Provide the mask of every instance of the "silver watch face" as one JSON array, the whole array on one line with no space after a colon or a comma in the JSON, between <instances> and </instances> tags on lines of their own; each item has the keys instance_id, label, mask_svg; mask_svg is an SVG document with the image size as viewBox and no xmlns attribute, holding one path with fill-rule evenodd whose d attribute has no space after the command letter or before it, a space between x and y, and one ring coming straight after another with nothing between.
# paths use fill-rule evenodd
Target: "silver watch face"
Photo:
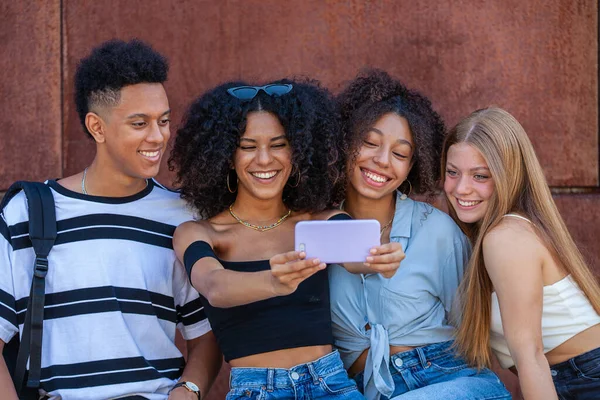
<instances>
[{"instance_id":1,"label":"silver watch face","mask_svg":"<svg viewBox=\"0 0 600 400\"><path fill-rule=\"evenodd\" d=\"M185 382L184 385L189 389L194 392L198 392L199 391L199 387L197 385L192 382Z\"/></svg>"}]
</instances>

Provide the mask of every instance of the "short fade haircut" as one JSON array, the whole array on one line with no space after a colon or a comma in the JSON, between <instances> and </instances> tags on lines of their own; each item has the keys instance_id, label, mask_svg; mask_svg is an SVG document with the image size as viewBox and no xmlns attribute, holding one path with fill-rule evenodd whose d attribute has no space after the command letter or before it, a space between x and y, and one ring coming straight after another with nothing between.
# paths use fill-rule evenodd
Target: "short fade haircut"
<instances>
[{"instance_id":1,"label":"short fade haircut","mask_svg":"<svg viewBox=\"0 0 600 400\"><path fill-rule=\"evenodd\" d=\"M93 49L90 55L80 60L75 75L75 102L78 115L85 132L92 137L85 124L86 114L98 107L118 105L120 100L120 90L125 86L143 83L164 83L167 79L169 65L166 58L157 52L149 45L137 39L127 42L117 39L108 41Z\"/></svg>"}]
</instances>

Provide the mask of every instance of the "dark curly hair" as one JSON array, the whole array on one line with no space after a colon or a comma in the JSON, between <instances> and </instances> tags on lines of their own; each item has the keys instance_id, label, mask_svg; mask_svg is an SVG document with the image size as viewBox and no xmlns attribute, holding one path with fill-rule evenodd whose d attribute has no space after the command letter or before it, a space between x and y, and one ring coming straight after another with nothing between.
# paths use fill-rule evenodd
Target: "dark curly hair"
<instances>
[{"instance_id":1,"label":"dark curly hair","mask_svg":"<svg viewBox=\"0 0 600 400\"><path fill-rule=\"evenodd\" d=\"M376 69L367 69L360 72L337 97L337 103L341 114L343 130L340 136L340 146L344 146L346 157L346 163L354 163L369 129L385 114L392 112L406 119L410 128L415 144L415 151L413 157L413 165L408 177L413 189L413 193L431 195L435 192L439 180L441 151L445 134L445 126L441 117L433 110L430 102L426 97L415 91L407 89L403 84L384 71ZM337 185L337 191L342 190L341 185Z\"/></svg>"},{"instance_id":2,"label":"dark curly hair","mask_svg":"<svg viewBox=\"0 0 600 400\"><path fill-rule=\"evenodd\" d=\"M120 90L125 86L143 83L162 83L166 81L169 67L166 58L154 50L148 44L136 39L127 42L115 39L106 42L93 49L90 55L80 60L75 75L75 102L80 121L86 133L91 137L90 133L85 125L85 118L88 112L99 106L114 106L119 104L120 98Z\"/></svg>"},{"instance_id":3,"label":"dark curly hair","mask_svg":"<svg viewBox=\"0 0 600 400\"><path fill-rule=\"evenodd\" d=\"M245 130L248 113L258 111L270 112L278 118L284 129L292 151L292 167L293 175L289 178L293 183L284 187L283 200L287 207L295 211L315 212L325 209L331 199L334 184L340 180L340 171L337 167L342 158L337 145L337 137L339 130L339 119L333 98L327 90L320 87L316 81L283 79L273 83L288 83L294 85L289 93L276 97L272 97L261 91L250 101L242 101L227 93L227 88L248 85L244 82L227 82L205 93L191 104L178 131L169 160L169 168L177 172L175 184L179 186L183 198L197 209L204 218L213 217L234 202L236 194L228 191L227 182L236 149Z\"/></svg>"}]
</instances>

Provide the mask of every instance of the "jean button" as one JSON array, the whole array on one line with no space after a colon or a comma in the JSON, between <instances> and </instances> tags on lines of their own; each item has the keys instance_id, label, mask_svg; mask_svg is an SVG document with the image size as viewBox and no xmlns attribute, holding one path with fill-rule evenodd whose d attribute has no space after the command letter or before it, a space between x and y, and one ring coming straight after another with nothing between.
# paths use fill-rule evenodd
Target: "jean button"
<instances>
[{"instance_id":1,"label":"jean button","mask_svg":"<svg viewBox=\"0 0 600 400\"><path fill-rule=\"evenodd\" d=\"M554 377L558 375L558 372L554 370L551 370L551 375Z\"/></svg>"},{"instance_id":2,"label":"jean button","mask_svg":"<svg viewBox=\"0 0 600 400\"><path fill-rule=\"evenodd\" d=\"M397 358L394 360L394 364L398 367L402 367L403 363L402 359L401 358Z\"/></svg>"},{"instance_id":3,"label":"jean button","mask_svg":"<svg viewBox=\"0 0 600 400\"><path fill-rule=\"evenodd\" d=\"M299 375L297 372L292 372L291 374L291 378L294 380L298 380L300 376Z\"/></svg>"}]
</instances>

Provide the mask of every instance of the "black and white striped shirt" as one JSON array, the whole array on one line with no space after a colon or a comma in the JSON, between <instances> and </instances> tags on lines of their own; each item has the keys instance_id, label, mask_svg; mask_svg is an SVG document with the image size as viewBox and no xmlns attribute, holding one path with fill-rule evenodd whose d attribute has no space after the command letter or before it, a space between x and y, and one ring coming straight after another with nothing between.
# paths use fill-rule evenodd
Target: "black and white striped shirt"
<instances>
[{"instance_id":1,"label":"black and white striped shirt","mask_svg":"<svg viewBox=\"0 0 600 400\"><path fill-rule=\"evenodd\" d=\"M184 269L177 260L172 247L172 235L177 225L194 217L179 196L149 179L147 188L135 195L123 198L112 198L84 195L68 190L54 181L47 181L55 197L58 238L49 256L49 269L46 279L46 294L42 359L42 392L51 398L82 399L143 398L153 400L166 400L168 391L180 376L184 365L183 356L173 343L177 327L185 339L192 339L207 333L210 327L196 293L189 283ZM0 339L7 343L22 328L32 279L34 255L28 235L28 214L24 193L19 193L5 206L0 219Z\"/></svg>"}]
</instances>

